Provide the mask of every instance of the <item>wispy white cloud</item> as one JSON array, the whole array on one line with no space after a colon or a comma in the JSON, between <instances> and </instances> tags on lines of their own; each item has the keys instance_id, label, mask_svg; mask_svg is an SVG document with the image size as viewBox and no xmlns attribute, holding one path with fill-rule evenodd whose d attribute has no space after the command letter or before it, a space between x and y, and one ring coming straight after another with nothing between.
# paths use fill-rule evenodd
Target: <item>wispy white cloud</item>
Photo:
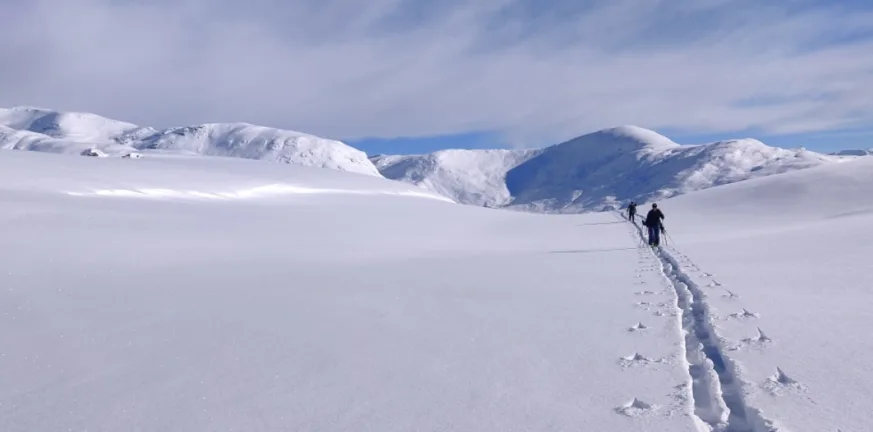
<instances>
[{"instance_id":1,"label":"wispy white cloud","mask_svg":"<svg viewBox=\"0 0 873 432\"><path fill-rule=\"evenodd\" d=\"M204 0L0 0L0 59L0 106L27 104L70 110L86 110L143 124L166 126L211 121L243 121L304 131L337 138L423 136L493 129L517 144L544 144L598 128L630 123L647 127L712 133L753 129L768 133L791 133L845 128L873 124L873 7L856 2L716 0L445 0L231 0L220 2Z\"/></svg>"}]
</instances>

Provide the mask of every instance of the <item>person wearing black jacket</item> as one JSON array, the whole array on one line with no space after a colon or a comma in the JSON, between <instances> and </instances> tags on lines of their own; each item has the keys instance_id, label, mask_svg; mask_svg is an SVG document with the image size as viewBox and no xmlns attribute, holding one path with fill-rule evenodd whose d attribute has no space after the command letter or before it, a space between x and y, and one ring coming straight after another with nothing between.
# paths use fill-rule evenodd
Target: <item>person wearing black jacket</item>
<instances>
[{"instance_id":1,"label":"person wearing black jacket","mask_svg":"<svg viewBox=\"0 0 873 432\"><path fill-rule=\"evenodd\" d=\"M660 234L663 230L663 226L661 220L665 219L663 212L653 203L652 208L647 214L644 221L644 225L648 228L648 237L650 246L659 246Z\"/></svg>"},{"instance_id":2,"label":"person wearing black jacket","mask_svg":"<svg viewBox=\"0 0 873 432\"><path fill-rule=\"evenodd\" d=\"M635 223L636 210L636 206L637 204L633 201L631 201L629 205L627 210L628 212L628 220Z\"/></svg>"}]
</instances>

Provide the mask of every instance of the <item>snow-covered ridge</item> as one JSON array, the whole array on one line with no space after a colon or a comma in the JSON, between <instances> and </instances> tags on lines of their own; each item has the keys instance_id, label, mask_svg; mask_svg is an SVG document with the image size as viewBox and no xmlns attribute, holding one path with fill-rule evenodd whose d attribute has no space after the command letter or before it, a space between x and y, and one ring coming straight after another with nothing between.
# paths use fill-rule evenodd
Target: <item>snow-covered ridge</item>
<instances>
[{"instance_id":1,"label":"snow-covered ridge","mask_svg":"<svg viewBox=\"0 0 873 432\"><path fill-rule=\"evenodd\" d=\"M630 200L645 201L662 199L716 186L846 160L849 156L825 155L800 149L792 150L770 147L755 139L739 139L699 145L681 145L653 131L634 126L624 126L596 131L556 145L536 150L447 150L421 155L367 157L365 153L341 142L298 132L241 123L211 123L158 130L87 113L67 113L32 107L0 109L0 148L86 155L134 157L150 152L219 156L261 160L359 173L406 182L464 204L531 211L572 213L605 210L620 207Z\"/></svg>"},{"instance_id":2,"label":"snow-covered ridge","mask_svg":"<svg viewBox=\"0 0 873 432\"><path fill-rule=\"evenodd\" d=\"M865 150L857 149L843 150L836 152L829 153L830 155L839 156L868 156L873 155L873 148Z\"/></svg>"},{"instance_id":3,"label":"snow-covered ridge","mask_svg":"<svg viewBox=\"0 0 873 432\"><path fill-rule=\"evenodd\" d=\"M365 153L341 142L292 131L283 130L243 123L214 123L195 126L168 129L139 140L133 145L140 149L175 150L205 155L224 156L274 161L298 165L319 167L378 176L380 175Z\"/></svg>"},{"instance_id":4,"label":"snow-covered ridge","mask_svg":"<svg viewBox=\"0 0 873 432\"><path fill-rule=\"evenodd\" d=\"M634 126L623 126L598 131L537 151L508 151L504 153L482 150L468 150L463 153L437 153L425 155L373 158L383 176L418 184L466 204L501 206L520 210L570 213L605 210L619 207L630 200L645 201L662 199L716 186L836 162L838 158L801 149L787 149L771 147L755 139L738 139L698 145L681 145L653 131Z\"/></svg>"},{"instance_id":5,"label":"snow-covered ridge","mask_svg":"<svg viewBox=\"0 0 873 432\"><path fill-rule=\"evenodd\" d=\"M135 148L111 142L96 143L66 138L55 138L48 135L27 130L16 130L0 124L0 149L11 150L20 150L74 154L87 154L92 153L101 156L125 156L135 153Z\"/></svg>"},{"instance_id":6,"label":"snow-covered ridge","mask_svg":"<svg viewBox=\"0 0 873 432\"><path fill-rule=\"evenodd\" d=\"M61 112L35 107L15 107L10 109L0 109L0 124L12 129L32 132L54 138L82 142L100 142L115 141L122 136L136 133L136 131L143 129L146 134L154 131L149 128L141 128L133 124L107 118L95 114L76 112Z\"/></svg>"},{"instance_id":7,"label":"snow-covered ridge","mask_svg":"<svg viewBox=\"0 0 873 432\"><path fill-rule=\"evenodd\" d=\"M244 123L216 123L159 130L110 119L89 113L65 113L30 107L17 107L9 109L0 109L0 148L78 154L88 151L114 156L123 156L143 150L160 150L204 155L246 158L333 169L376 176L381 176L364 153L341 142L293 131L265 127Z\"/></svg>"}]
</instances>

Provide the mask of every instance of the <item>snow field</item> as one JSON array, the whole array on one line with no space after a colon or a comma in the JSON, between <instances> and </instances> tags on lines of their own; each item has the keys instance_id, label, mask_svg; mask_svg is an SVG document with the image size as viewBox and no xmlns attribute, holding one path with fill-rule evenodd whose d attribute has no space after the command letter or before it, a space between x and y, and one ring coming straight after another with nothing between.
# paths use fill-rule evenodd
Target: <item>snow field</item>
<instances>
[{"instance_id":1,"label":"snow field","mask_svg":"<svg viewBox=\"0 0 873 432\"><path fill-rule=\"evenodd\" d=\"M20 152L0 152L0 199L4 204L0 242L0 430L379 430L556 430L775 432L868 430L873 426L865 409L873 383L869 329L873 293L868 258L873 251L873 159L856 160L717 187L660 202L669 236L659 252L640 245L640 231L614 214L540 215L462 206L423 196L422 189L372 176L222 158L155 157L138 160L83 158ZM255 190L285 187L284 192L219 199L142 191L196 191L213 194ZM98 192L109 190L137 191L149 200Z\"/></svg>"},{"instance_id":2,"label":"snow field","mask_svg":"<svg viewBox=\"0 0 873 432\"><path fill-rule=\"evenodd\" d=\"M607 214L578 217L545 216L482 209L418 197L380 194L285 194L242 200L210 200L173 197L75 196L70 191L165 189L184 190L222 190L278 183L316 189L402 192L415 187L368 176L299 167L270 170L255 161L174 157L135 160L83 158L22 152L0 152L0 197L10 210L0 216L4 230L0 246L0 431L58 430L350 430L630 430L694 430L682 384L687 382L670 285L654 271L655 259L639 248L627 225Z\"/></svg>"},{"instance_id":3,"label":"snow field","mask_svg":"<svg viewBox=\"0 0 873 432\"><path fill-rule=\"evenodd\" d=\"M665 201L662 206L667 214L666 225L676 243L666 248L665 258L672 262L707 309L710 337L727 364L723 377L734 383L747 409L747 417L756 431L869 430L872 426L865 408L873 382L873 370L868 361L873 345L868 328L873 315L868 305L873 303L873 281L868 258L873 251L873 168L873 160L860 159L850 162L734 184Z\"/></svg>"}]
</instances>

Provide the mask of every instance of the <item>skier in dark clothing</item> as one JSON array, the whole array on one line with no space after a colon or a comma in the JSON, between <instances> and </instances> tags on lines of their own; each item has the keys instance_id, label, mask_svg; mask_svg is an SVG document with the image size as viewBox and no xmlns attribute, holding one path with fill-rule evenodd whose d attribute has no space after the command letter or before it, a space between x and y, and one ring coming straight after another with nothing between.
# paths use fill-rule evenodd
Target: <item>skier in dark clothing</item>
<instances>
[{"instance_id":1,"label":"skier in dark clothing","mask_svg":"<svg viewBox=\"0 0 873 432\"><path fill-rule=\"evenodd\" d=\"M635 202L631 201L628 207L628 220L635 223L636 210L636 206L637 204Z\"/></svg>"},{"instance_id":2,"label":"skier in dark clothing","mask_svg":"<svg viewBox=\"0 0 873 432\"><path fill-rule=\"evenodd\" d=\"M663 230L663 226L661 220L666 218L659 208L658 210L657 204L652 204L652 209L647 214L643 224L648 228L648 237L650 246L659 246L660 234Z\"/></svg>"}]
</instances>

